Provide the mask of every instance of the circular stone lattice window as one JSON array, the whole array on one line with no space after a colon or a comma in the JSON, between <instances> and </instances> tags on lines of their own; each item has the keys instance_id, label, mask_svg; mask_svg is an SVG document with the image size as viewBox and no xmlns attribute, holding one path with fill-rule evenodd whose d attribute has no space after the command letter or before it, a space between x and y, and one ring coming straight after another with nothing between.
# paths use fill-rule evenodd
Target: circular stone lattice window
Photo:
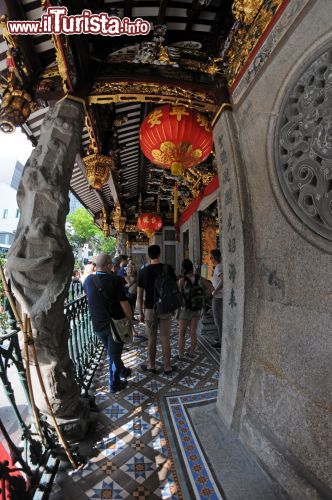
<instances>
[{"instance_id":1,"label":"circular stone lattice window","mask_svg":"<svg viewBox=\"0 0 332 500\"><path fill-rule=\"evenodd\" d=\"M332 46L323 52L321 51L293 85L284 100L276 130L276 141L275 145L277 174L285 197L292 208L300 219L315 232L332 241Z\"/></svg>"}]
</instances>

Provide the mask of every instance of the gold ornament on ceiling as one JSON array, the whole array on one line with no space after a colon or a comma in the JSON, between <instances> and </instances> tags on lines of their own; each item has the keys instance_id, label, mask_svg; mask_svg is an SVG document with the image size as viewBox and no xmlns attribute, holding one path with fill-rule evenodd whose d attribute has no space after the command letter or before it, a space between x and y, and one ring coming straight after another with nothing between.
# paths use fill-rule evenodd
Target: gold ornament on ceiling
<instances>
[{"instance_id":1,"label":"gold ornament on ceiling","mask_svg":"<svg viewBox=\"0 0 332 500\"><path fill-rule=\"evenodd\" d=\"M102 189L103 185L107 183L110 175L110 169L112 168L113 164L111 157L95 153L83 158L83 162L86 170L86 174L88 182L91 188L99 190Z\"/></svg>"},{"instance_id":2,"label":"gold ornament on ceiling","mask_svg":"<svg viewBox=\"0 0 332 500\"><path fill-rule=\"evenodd\" d=\"M126 217L122 217L121 209L120 205L116 205L112 214L112 223L116 231L120 232L124 231L126 224Z\"/></svg>"},{"instance_id":3,"label":"gold ornament on ceiling","mask_svg":"<svg viewBox=\"0 0 332 500\"><path fill-rule=\"evenodd\" d=\"M233 13L237 20L243 20L236 30L230 34L228 39L225 44L226 49L222 56L225 61L225 75L229 86L233 85L237 77L250 56L255 47L283 3L283 0L274 0L264 3L260 0L235 0L233 7Z\"/></svg>"},{"instance_id":4,"label":"gold ornament on ceiling","mask_svg":"<svg viewBox=\"0 0 332 500\"><path fill-rule=\"evenodd\" d=\"M232 9L233 14L236 20L246 25L250 25L254 20L262 6L264 0L234 0L233 4Z\"/></svg>"},{"instance_id":5,"label":"gold ornament on ceiling","mask_svg":"<svg viewBox=\"0 0 332 500\"><path fill-rule=\"evenodd\" d=\"M160 104L167 103L172 103L175 105L188 105L199 110L209 112L217 112L219 107L214 96L202 91L195 91L191 89L186 89L179 86L166 85L162 85L154 83L144 82L137 82L133 83L123 82L98 82L93 85L91 94L88 99L90 104L109 104L115 102L155 102L157 97Z\"/></svg>"},{"instance_id":6,"label":"gold ornament on ceiling","mask_svg":"<svg viewBox=\"0 0 332 500\"><path fill-rule=\"evenodd\" d=\"M3 95L0 107L0 130L5 133L11 133L15 131L15 128L23 124L28 118L31 112L35 110L36 106L31 97L28 93L22 90L8 90Z\"/></svg>"},{"instance_id":7,"label":"gold ornament on ceiling","mask_svg":"<svg viewBox=\"0 0 332 500\"><path fill-rule=\"evenodd\" d=\"M102 213L102 229L104 237L107 238L110 236L110 229L108 221L108 215L107 211L103 206Z\"/></svg>"}]
</instances>

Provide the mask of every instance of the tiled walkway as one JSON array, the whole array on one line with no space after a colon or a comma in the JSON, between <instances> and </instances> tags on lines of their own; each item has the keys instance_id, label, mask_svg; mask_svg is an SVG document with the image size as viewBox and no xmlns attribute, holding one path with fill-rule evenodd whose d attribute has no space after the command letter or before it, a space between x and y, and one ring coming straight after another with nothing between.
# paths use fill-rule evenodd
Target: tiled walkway
<instances>
[{"instance_id":1,"label":"tiled walkway","mask_svg":"<svg viewBox=\"0 0 332 500\"><path fill-rule=\"evenodd\" d=\"M186 414L185 407L187 403L210 401L216 397L216 391L219 374L217 361L211 357L205 348L199 344L196 359L180 362L175 360L177 353L178 325L174 321L172 329L172 344L173 364L177 364L178 370L171 375L165 375L162 370L161 346L158 346L157 363L159 369L157 375L142 372L138 367L146 361L146 339L142 336L143 330L141 326L137 328L141 335L124 353L123 358L125 365L134 369L125 390L115 395L109 395L107 380L107 360L104 356L96 374L93 387L100 412L95 414L88 439L81 445L81 452L90 457L83 469L76 471L63 470L58 474L51 498L59 500L81 500L89 498L102 499L180 499L184 497L178 478L179 467L184 468L187 480L192 484L191 490L196 498L221 498L216 490L217 486L203 458Z\"/></svg>"}]
</instances>

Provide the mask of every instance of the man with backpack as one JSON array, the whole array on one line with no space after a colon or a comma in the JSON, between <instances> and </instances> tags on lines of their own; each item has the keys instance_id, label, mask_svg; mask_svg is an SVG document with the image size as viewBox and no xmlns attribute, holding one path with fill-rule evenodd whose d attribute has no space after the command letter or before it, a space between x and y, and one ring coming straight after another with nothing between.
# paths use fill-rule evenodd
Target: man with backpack
<instances>
[{"instance_id":1,"label":"man with backpack","mask_svg":"<svg viewBox=\"0 0 332 500\"><path fill-rule=\"evenodd\" d=\"M161 250L159 245L151 245L148 249L148 255L150 259L150 264L139 271L137 293L137 306L139 311L140 321L146 325L146 333L148 337L148 360L147 365L141 365L142 371L148 371L154 374L156 373L156 357L157 337L158 327L160 332L160 339L162 347L164 370L164 374L170 374L177 369L174 365L172 368L170 360L171 356L170 340L171 326L171 317L173 312L180 307L180 296L178 291L174 269L170 266L160 262L160 256Z\"/></svg>"},{"instance_id":2,"label":"man with backpack","mask_svg":"<svg viewBox=\"0 0 332 500\"><path fill-rule=\"evenodd\" d=\"M126 378L131 374L131 369L124 366L121 356L123 349L123 342L114 340L112 336L110 327L112 318L114 320L125 318L131 319L132 313L130 305L128 301L122 279L114 274L113 267L114 265L110 255L102 253L97 256L96 263L96 274L90 274L86 279L83 285L87 298L93 326L96 335L105 347L108 353L109 367L109 386L110 392L115 393L125 388L127 384Z\"/></svg>"},{"instance_id":3,"label":"man with backpack","mask_svg":"<svg viewBox=\"0 0 332 500\"><path fill-rule=\"evenodd\" d=\"M181 361L185 360L184 354L185 346L185 335L188 324L189 326L190 338L191 342L189 350L186 355L189 358L195 358L195 350L197 343L197 329L202 310L204 303L204 299L205 295L208 295L209 285L208 281L203 278L198 274L194 274L194 270L192 261L188 259L184 259L182 263L182 272L183 276L179 281L179 286L182 296L182 305L179 314L179 352L178 359Z\"/></svg>"}]
</instances>

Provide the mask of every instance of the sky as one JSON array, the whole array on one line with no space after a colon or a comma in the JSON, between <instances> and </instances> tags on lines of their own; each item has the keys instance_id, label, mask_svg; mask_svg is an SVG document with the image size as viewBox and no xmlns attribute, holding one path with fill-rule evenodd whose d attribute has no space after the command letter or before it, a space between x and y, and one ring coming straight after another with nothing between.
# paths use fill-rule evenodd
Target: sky
<instances>
[{"instance_id":1,"label":"sky","mask_svg":"<svg viewBox=\"0 0 332 500\"><path fill-rule=\"evenodd\" d=\"M31 154L32 149L32 145L20 128L17 128L15 132L11 134L6 134L0 131L0 182L10 183L11 177L17 160L24 165Z\"/></svg>"}]
</instances>

